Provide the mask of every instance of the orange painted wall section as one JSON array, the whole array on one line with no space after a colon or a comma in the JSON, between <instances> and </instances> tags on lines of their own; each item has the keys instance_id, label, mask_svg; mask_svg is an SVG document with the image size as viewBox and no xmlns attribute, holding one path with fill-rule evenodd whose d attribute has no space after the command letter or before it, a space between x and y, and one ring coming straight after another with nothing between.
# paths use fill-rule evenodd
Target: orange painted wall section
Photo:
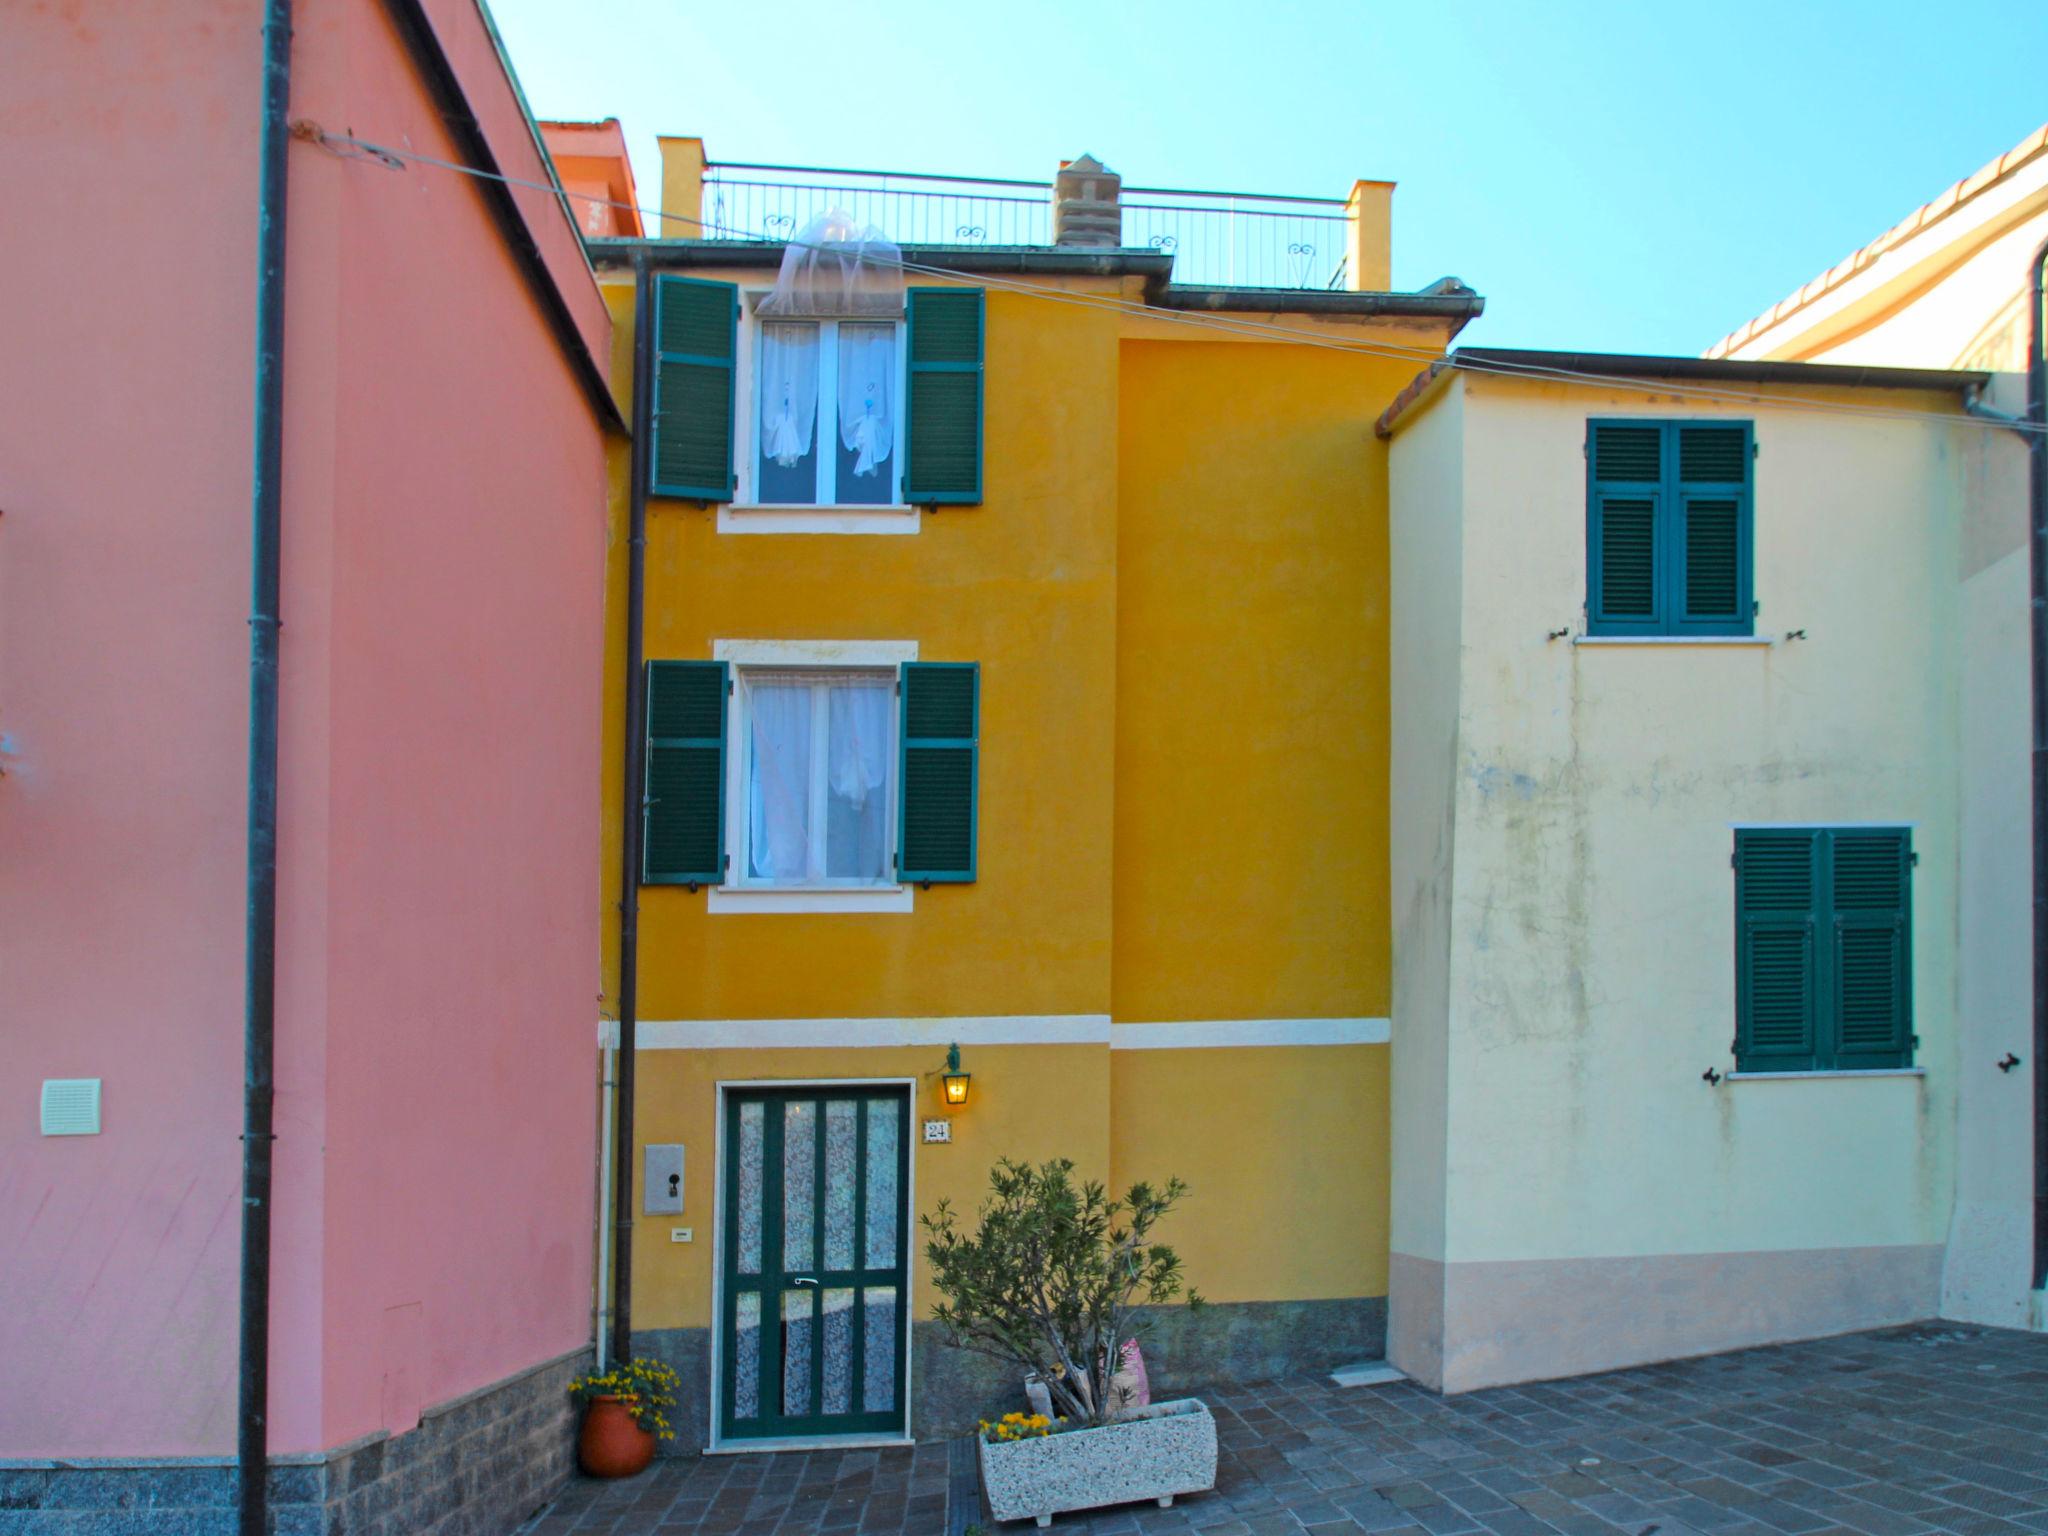
<instances>
[{"instance_id":1,"label":"orange painted wall section","mask_svg":"<svg viewBox=\"0 0 2048 1536\"><path fill-rule=\"evenodd\" d=\"M1383 1044L1305 1049L1119 1050L1110 1053L1112 1188L1179 1177L1190 1186L1187 1201L1160 1231L1182 1257L1197 1288L1211 1301L1311 1300L1386 1294L1389 1187L1389 1048Z\"/></svg>"},{"instance_id":2,"label":"orange painted wall section","mask_svg":"<svg viewBox=\"0 0 2048 1536\"><path fill-rule=\"evenodd\" d=\"M1370 433L1368 404L1388 399L1414 371L1411 363L1325 349L1235 342L1129 341L1122 348L1119 428L1114 1015L1119 1021L1387 1016L1391 959L1387 902L1386 450Z\"/></svg>"},{"instance_id":3,"label":"orange painted wall section","mask_svg":"<svg viewBox=\"0 0 2048 1536\"><path fill-rule=\"evenodd\" d=\"M469 180L416 165L399 172L294 142L289 165L271 1449L330 1448L576 1347L588 1339L595 1127L588 1075L598 970L595 914L604 479L604 434ZM234 1444L239 1189L250 458L261 8L256 0L138 0L113 19L41 8L9 13L0 196L24 209L63 187L108 187L125 209L118 229L0 249L0 839L0 1456L225 1455ZM300 0L294 36L293 114L444 158L454 150L379 4ZM473 3L430 5L509 171L520 169L504 83ZM103 1134L44 1139L34 1114L40 1080L102 1078ZM566 226L564 293L605 357L610 327ZM51 1382L91 1384L52 1413Z\"/></svg>"},{"instance_id":4,"label":"orange painted wall section","mask_svg":"<svg viewBox=\"0 0 2048 1536\"><path fill-rule=\"evenodd\" d=\"M663 499L649 505L647 656L705 659L719 638L916 639L921 659L980 662L983 738L1007 744L981 756L980 880L916 892L913 914L709 914L705 895L668 885L642 891L640 1006L642 1018L747 1018L1107 1013L1110 984L1109 926L1112 765L1103 737L1114 708L1116 316L990 292L986 496L981 506L931 514L916 537L733 537L717 533L714 512Z\"/></svg>"}]
</instances>

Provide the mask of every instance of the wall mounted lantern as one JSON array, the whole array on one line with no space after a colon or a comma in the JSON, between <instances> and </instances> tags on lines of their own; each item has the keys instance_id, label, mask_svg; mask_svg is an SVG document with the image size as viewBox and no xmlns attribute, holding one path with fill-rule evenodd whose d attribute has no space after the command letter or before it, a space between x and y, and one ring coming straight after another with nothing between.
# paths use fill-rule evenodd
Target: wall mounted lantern
<instances>
[{"instance_id":1,"label":"wall mounted lantern","mask_svg":"<svg viewBox=\"0 0 2048 1536\"><path fill-rule=\"evenodd\" d=\"M971 1075L961 1069L960 1051L957 1042L949 1048L945 1069L941 1076L944 1101L949 1106L961 1106L966 1104L969 1098Z\"/></svg>"}]
</instances>

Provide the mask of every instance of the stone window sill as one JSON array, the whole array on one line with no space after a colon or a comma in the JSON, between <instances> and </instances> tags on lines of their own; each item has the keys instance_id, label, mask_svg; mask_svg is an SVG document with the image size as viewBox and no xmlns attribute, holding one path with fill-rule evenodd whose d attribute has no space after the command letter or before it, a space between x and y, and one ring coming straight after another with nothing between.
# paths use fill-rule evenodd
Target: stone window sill
<instances>
[{"instance_id":1,"label":"stone window sill","mask_svg":"<svg viewBox=\"0 0 2048 1536\"><path fill-rule=\"evenodd\" d=\"M1691 648L1768 648L1777 643L1768 636L1619 636L1581 634L1572 637L1574 647L1641 647L1645 646Z\"/></svg>"},{"instance_id":2,"label":"stone window sill","mask_svg":"<svg viewBox=\"0 0 2048 1536\"><path fill-rule=\"evenodd\" d=\"M843 506L740 504L720 504L716 523L719 533L740 534L916 535L922 527L922 513L916 506Z\"/></svg>"},{"instance_id":3,"label":"stone window sill","mask_svg":"<svg viewBox=\"0 0 2048 1536\"><path fill-rule=\"evenodd\" d=\"M806 887L714 886L707 892L708 913L842 913L910 913L914 907L914 891L907 885L853 887Z\"/></svg>"}]
</instances>

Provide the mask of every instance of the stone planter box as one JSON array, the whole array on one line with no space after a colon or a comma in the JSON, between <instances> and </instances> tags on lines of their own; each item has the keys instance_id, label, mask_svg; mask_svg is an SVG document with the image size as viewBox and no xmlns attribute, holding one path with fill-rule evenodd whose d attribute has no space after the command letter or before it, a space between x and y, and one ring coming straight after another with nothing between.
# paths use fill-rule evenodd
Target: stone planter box
<instances>
[{"instance_id":1,"label":"stone planter box","mask_svg":"<svg viewBox=\"0 0 2048 1536\"><path fill-rule=\"evenodd\" d=\"M1201 1401L1185 1399L1150 1406L1111 1424L1033 1439L979 1446L983 1486L993 1518L1000 1522L1033 1518L1039 1526L1048 1526L1054 1514L1145 1500L1169 1507L1177 1495L1210 1490L1216 1481L1217 1443L1214 1419Z\"/></svg>"}]
</instances>

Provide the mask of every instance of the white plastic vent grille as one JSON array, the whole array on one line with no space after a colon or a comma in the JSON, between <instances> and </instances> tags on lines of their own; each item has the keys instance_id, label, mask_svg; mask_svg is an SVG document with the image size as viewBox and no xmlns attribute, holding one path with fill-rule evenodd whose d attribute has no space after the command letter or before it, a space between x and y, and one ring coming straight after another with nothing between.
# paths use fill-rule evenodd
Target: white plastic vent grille
<instances>
[{"instance_id":1,"label":"white plastic vent grille","mask_svg":"<svg viewBox=\"0 0 2048 1536\"><path fill-rule=\"evenodd\" d=\"M76 1079L72 1080L45 1080L42 1085L41 1102L41 1132L46 1136L99 1134L101 1129L101 1079Z\"/></svg>"}]
</instances>

